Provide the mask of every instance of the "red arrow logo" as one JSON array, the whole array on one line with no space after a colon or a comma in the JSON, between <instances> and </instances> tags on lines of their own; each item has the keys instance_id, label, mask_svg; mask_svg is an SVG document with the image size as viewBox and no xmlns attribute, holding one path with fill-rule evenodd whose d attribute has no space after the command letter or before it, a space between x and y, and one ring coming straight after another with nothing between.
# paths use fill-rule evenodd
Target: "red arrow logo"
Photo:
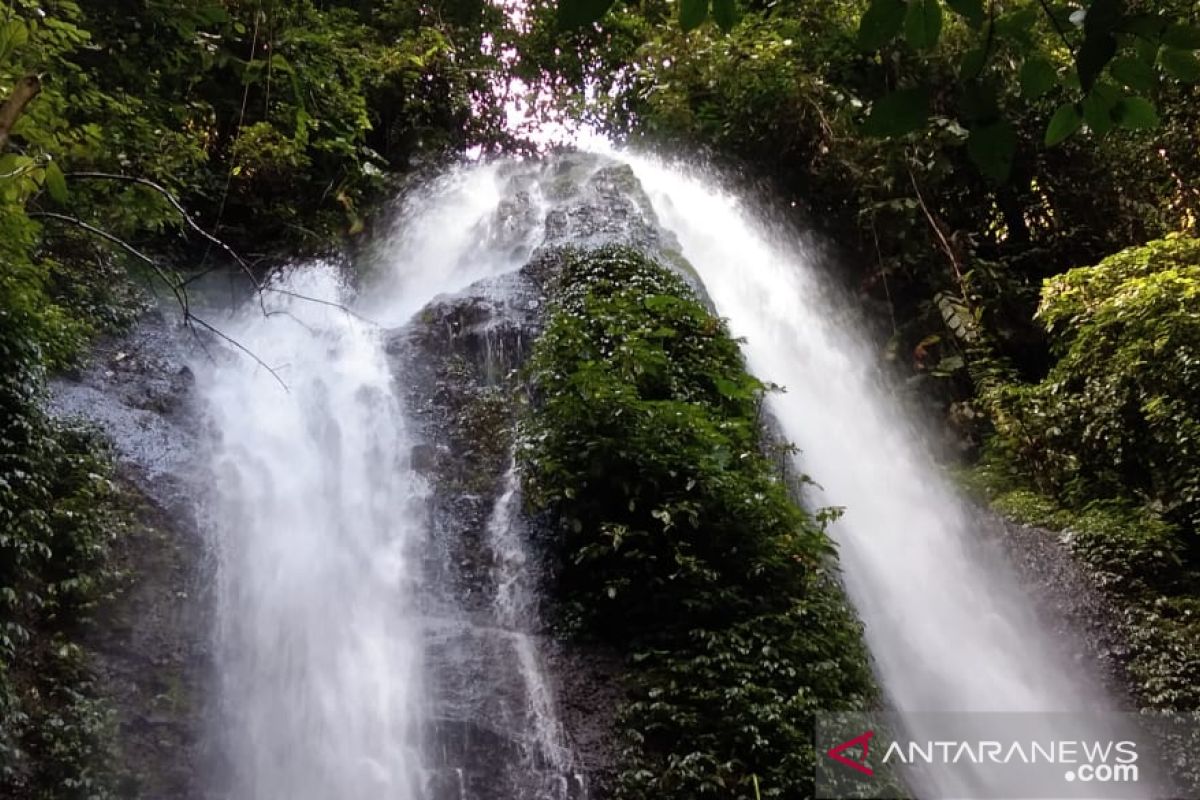
<instances>
[{"instance_id":1,"label":"red arrow logo","mask_svg":"<svg viewBox=\"0 0 1200 800\"><path fill-rule=\"evenodd\" d=\"M827 755L834 760L844 765L869 776L873 776L874 772L866 763L868 756L870 738L874 737L874 731L869 731L835 746L827 750ZM844 755L844 751L857 747L861 747L861 758Z\"/></svg>"}]
</instances>

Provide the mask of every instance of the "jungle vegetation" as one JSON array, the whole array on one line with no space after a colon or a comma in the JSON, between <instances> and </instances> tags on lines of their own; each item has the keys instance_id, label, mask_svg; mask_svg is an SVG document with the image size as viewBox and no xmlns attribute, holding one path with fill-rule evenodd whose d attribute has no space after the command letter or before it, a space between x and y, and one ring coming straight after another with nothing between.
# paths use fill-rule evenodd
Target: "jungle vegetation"
<instances>
[{"instance_id":1,"label":"jungle vegetation","mask_svg":"<svg viewBox=\"0 0 1200 800\"><path fill-rule=\"evenodd\" d=\"M278 258L353 246L406 173L469 153L531 152L528 129L508 127L506 103L521 99L530 121L577 119L615 138L722 165L842 248L834 269L880 325L880 351L906 378L912 399L943 419L979 487L1011 514L1074 531L1073 545L1123 606L1137 648L1130 666L1147 706L1200 708L1200 410L1200 150L1200 6L1190 0L641 0L528 0L0 0L0 716L0 796L103 797L112 791L101 768L106 714L90 694L77 630L113 583L109 550L121 527L109 460L96 437L49 418L42 408L46 376L73 363L96 335L128 326L143 309L147 288L166 296L187 323L189 277L222 269L253 287ZM768 488L760 545L734 575L713 575L698 555L688 573L731 602L681 610L689 624L671 631L652 615L627 644L646 656L648 676L702 668L718 678L764 669L736 653L792 611L759 595L784 526L818 550L822 534ZM686 402L700 424L729 417L744 426L758 389L721 350L681 354L721 380L676 375L662 353L700 313L676 286L652 309L603 284L563 304L607 304L625 327L641 325L631 311L669 317L676 333L647 342L646 363L660 369L654 402ZM594 546L609 531L572 530L590 567L573 599L583 621L609 636L611 609L630 602L615 563ZM728 731L698 729L681 709L706 698L676 694L629 710L710 756ZM648 505L605 523L647 533L687 523L687 499L673 495ZM632 758L651 767L638 781L693 780L658 742L632 742ZM545 348L607 335L563 315ZM763 682L750 707L819 677L778 674ZM718 664L683 663L705 636L734 655ZM559 476L540 475L546 498L569 511L589 498L567 498ZM601 388L616 402L643 403L641 377ZM753 485L769 479L759 463L728 479ZM847 622L828 606L831 629L847 636ZM753 447L749 429L735 429L736 447ZM791 584L774 602L803 594ZM779 764L763 751L763 774ZM784 580L812 582L813 569ZM788 725L764 714L753 724ZM666 281L643 264L635 273Z\"/></svg>"}]
</instances>

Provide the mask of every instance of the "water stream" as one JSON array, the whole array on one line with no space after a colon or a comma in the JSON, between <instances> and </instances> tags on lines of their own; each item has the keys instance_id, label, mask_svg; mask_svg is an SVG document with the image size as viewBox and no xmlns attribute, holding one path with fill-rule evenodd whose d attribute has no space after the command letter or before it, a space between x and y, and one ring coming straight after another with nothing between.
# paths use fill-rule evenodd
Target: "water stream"
<instances>
[{"instance_id":1,"label":"water stream","mask_svg":"<svg viewBox=\"0 0 1200 800\"><path fill-rule=\"evenodd\" d=\"M249 306L228 331L278 373L234 356L196 367L212 430L210 528L219 563L217 649L232 798L240 800L419 800L435 790L438 800L559 800L584 796L539 649L536 589L519 508L519 476L509 469L486 517L486 608L457 596L455 551L431 528L426 480L408 463L417 438L402 402L408 378L387 358L387 331L407 323L434 297L520 268L541 245L631 241L654 252L682 251L738 337L754 374L787 387L770 402L785 434L802 447L800 466L821 484L811 501L847 508L836 528L847 589L865 623L867 639L888 697L899 710L1066 710L1107 705L1103 693L1078 675L1040 624L1010 570L977 544L971 517L922 444L924 434L900 410L847 303L825 284L804 241L763 221L747 205L705 177L643 157L619 156L632 166L644 192L612 180L595 183L585 204L574 195L597 166L566 160L555 165L500 162L453 171L407 198L375 269L357 292L344 285L330 264L303 265L282 274L280 289L353 308L360 316L288 295L271 295L267 313ZM482 787L453 747L431 756L429 729L487 716L495 742L459 735L457 747L493 748L521 780Z\"/></svg>"}]
</instances>

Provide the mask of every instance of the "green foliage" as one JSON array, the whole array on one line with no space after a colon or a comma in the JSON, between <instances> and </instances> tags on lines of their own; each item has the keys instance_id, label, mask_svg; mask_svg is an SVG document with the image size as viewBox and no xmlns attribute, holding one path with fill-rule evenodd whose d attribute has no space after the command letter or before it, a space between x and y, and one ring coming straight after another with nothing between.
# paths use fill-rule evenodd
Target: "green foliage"
<instances>
[{"instance_id":1,"label":"green foliage","mask_svg":"<svg viewBox=\"0 0 1200 800\"><path fill-rule=\"evenodd\" d=\"M549 324L535 347L531 365L537 413L523 421L520 455L528 501L560 522L562 563L559 585L579 632L604 638L631 654L632 701L621 713L626 745L619 797L754 797L752 776L758 775L762 797L793 798L812 792L811 721L815 710L860 708L874 697L859 629L830 572L834 552L820 525L797 508L763 438L760 414L764 386L745 371L737 343L677 276L628 250L605 249L585 254L566 253Z\"/></svg>"},{"instance_id":2,"label":"green foliage","mask_svg":"<svg viewBox=\"0 0 1200 800\"><path fill-rule=\"evenodd\" d=\"M109 459L93 435L54 423L6 388L0 395L5 411L0 429L0 720L0 793L7 797L86 798L106 797L111 786L111 717L105 705L92 694L86 656L79 644L79 627L93 605L113 587L114 575L109 558L111 545L123 528L123 517L110 475Z\"/></svg>"},{"instance_id":3,"label":"green foliage","mask_svg":"<svg viewBox=\"0 0 1200 800\"><path fill-rule=\"evenodd\" d=\"M1200 241L1177 237L1124 251L1092 267L1073 270L1045 282L1038 317L1049 333L1056 362L1044 380L1032 386L1006 385L993 392L997 433L1017 461L1030 465L1049 490L1075 500L1135 496L1187 530L1200 531L1200 421L1195 402L1200 390Z\"/></svg>"},{"instance_id":4,"label":"green foliage","mask_svg":"<svg viewBox=\"0 0 1200 800\"><path fill-rule=\"evenodd\" d=\"M856 38L861 49L899 58L937 48L945 38L954 40L949 49L968 67L962 71L969 91L995 94L999 82L1020 85L1027 99L1036 100L1057 87L1075 97L1065 105L1074 108L1101 106L1103 112L1088 116L1089 130L1102 137L1116 126L1139 130L1157 127L1159 120L1153 100L1124 91L1149 92L1156 86L1156 69L1183 83L1200 83L1200 28L1183 24L1169 13L1158 12L1124 0L1092 0L1082 9L1032 0L984 9L981 0L945 0L945 5L957 15L961 29L953 37L942 37L946 23L942 0L871 0L859 18ZM873 136L903 137L926 125L925 100L918 102L916 92L931 93L933 84L908 89L907 101L899 103L895 89L877 102L863 133ZM1002 183L1010 171L1002 166L1013 158L1012 136L992 141L976 136L972 159L987 177ZM613 0L561 0L560 20L567 29L597 22L612 8ZM684 32L696 29L709 17L709 0L680 0L679 25ZM1082 126L1065 124L1067 114L1061 110L1042 137L1048 146L1060 143ZM737 16L730 0L714 5L714 17L724 32L730 32ZM974 120L967 106L947 113L969 130L973 122L996 123L995 119ZM986 143L1000 150L998 156L978 155ZM884 119L882 109L899 117L893 124ZM902 35L905 48L895 41Z\"/></svg>"},{"instance_id":5,"label":"green foliage","mask_svg":"<svg viewBox=\"0 0 1200 800\"><path fill-rule=\"evenodd\" d=\"M968 370L980 338L1025 376L1043 373L1048 358L1045 332L1032 320L1043 279L1082 263L1095 263L1119 249L1178 232L1195 232L1200 215L1200 155L1193 145L1199 110L1195 87L1164 74L1155 37L1187 44L1186 6L1129 5L1127 13L1152 13L1147 35L1120 34L1118 52L1086 94L1079 86L1074 56L1039 3L944 3L937 46L915 51L904 34L910 6L902 0L760 5L742 2L737 24L726 36L707 25L682 34L671 3L614 4L599 26L550 35L545 26L558 0L530 4L531 35L521 40L522 77L539 91L560 97L561 107L606 131L673 154L703 150L734 166L731 172L768 185L780 207L793 206L803 225L814 225L848 251L837 264L893 333L886 352L913 374L912 388L947 409L972 447L982 436L968 403L974 390ZM1085 33L1050 3L1069 40L1078 47ZM1158 34L1158 14L1176 26ZM949 317L943 312L948 301L958 309Z\"/></svg>"},{"instance_id":6,"label":"green foliage","mask_svg":"<svg viewBox=\"0 0 1200 800\"><path fill-rule=\"evenodd\" d=\"M1200 707L1200 536L1200 420L1196 403L1200 384L1200 240L1174 237L1123 251L1094 266L1072 270L1045 281L1038 318L1048 331L1055 360L1044 380L1029 385L1009 375L986 382L981 400L995 427L983 466L974 473L1001 511L1018 519L1067 531L1073 549L1094 572L1099 584L1118 599L1122 624L1131 648L1128 668L1141 701L1150 708L1192 711Z\"/></svg>"}]
</instances>

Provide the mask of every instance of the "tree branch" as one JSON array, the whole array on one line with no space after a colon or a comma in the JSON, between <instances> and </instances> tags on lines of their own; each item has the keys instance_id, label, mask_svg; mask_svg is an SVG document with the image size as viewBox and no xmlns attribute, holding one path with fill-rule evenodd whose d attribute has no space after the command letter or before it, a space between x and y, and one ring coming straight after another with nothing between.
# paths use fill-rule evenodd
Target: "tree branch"
<instances>
[{"instance_id":1,"label":"tree branch","mask_svg":"<svg viewBox=\"0 0 1200 800\"><path fill-rule=\"evenodd\" d=\"M6 148L12 128L29 103L41 92L41 81L38 75L29 74L17 82L7 98L0 107L0 153Z\"/></svg>"},{"instance_id":2,"label":"tree branch","mask_svg":"<svg viewBox=\"0 0 1200 800\"><path fill-rule=\"evenodd\" d=\"M137 176L93 171L69 172L64 177L77 180L107 180L125 182L143 186L161 194L179 214L189 228L223 251L236 263L260 296L267 291L335 308L362 321L375 324L340 303L307 296L300 293L269 286L260 281L254 273L252 265L231 246L199 225L174 195L162 185L149 179ZM210 272L211 268L192 278L184 279L179 282L179 287L186 287L192 280ZM263 306L262 311L267 314L267 309Z\"/></svg>"},{"instance_id":3,"label":"tree branch","mask_svg":"<svg viewBox=\"0 0 1200 800\"><path fill-rule=\"evenodd\" d=\"M1047 0L1039 0L1039 4L1046 15L1050 20L1053 27L1069 51L1073 52L1074 48L1067 37L1066 32L1061 26L1058 20L1054 15L1048 4Z\"/></svg>"},{"instance_id":4,"label":"tree branch","mask_svg":"<svg viewBox=\"0 0 1200 800\"><path fill-rule=\"evenodd\" d=\"M277 372L250 349L191 311L186 289L178 279L173 280L155 260L121 238L111 233L72 216L53 212L34 211L27 214L30 218L41 218L50 219L75 226L114 244L150 267L159 278L172 292L182 311L185 326L198 325L235 347L268 371L286 392L290 390Z\"/></svg>"}]
</instances>

